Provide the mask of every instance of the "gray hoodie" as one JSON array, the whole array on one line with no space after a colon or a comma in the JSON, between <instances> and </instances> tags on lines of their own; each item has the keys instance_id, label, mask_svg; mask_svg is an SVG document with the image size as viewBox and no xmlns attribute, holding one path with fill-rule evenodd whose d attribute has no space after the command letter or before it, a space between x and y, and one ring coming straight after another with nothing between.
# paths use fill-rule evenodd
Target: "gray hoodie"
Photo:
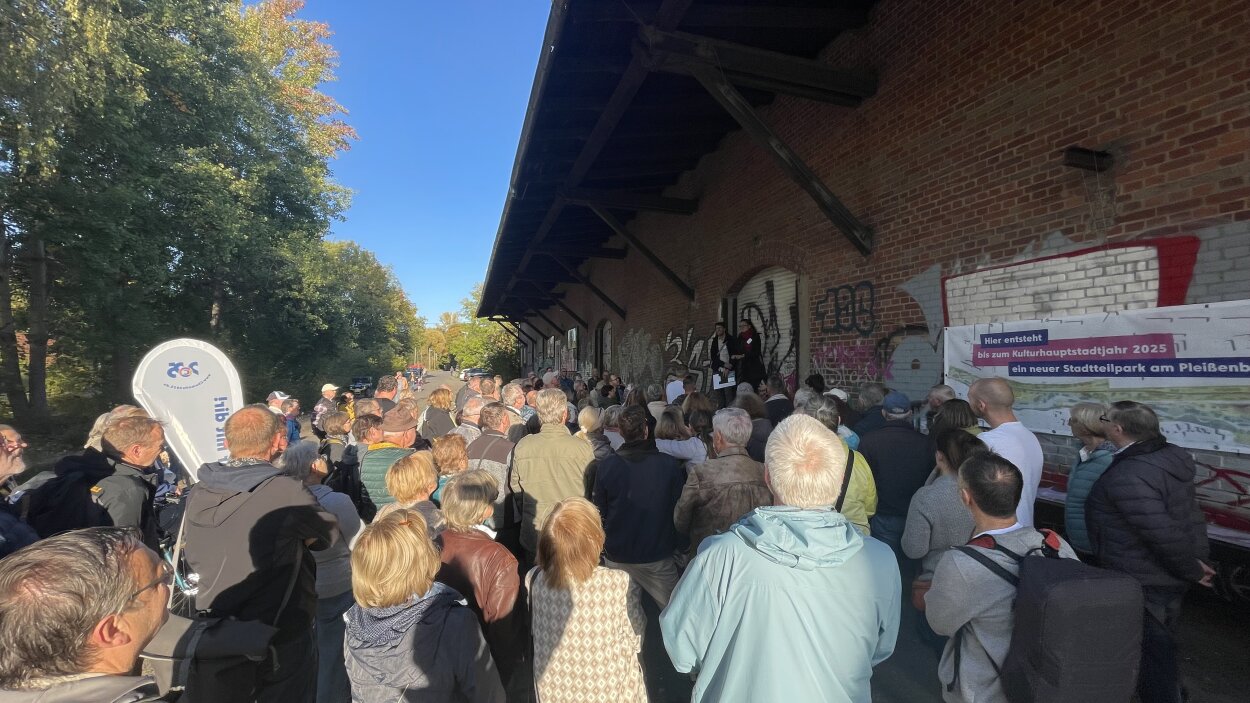
<instances>
[{"instance_id":1,"label":"gray hoodie","mask_svg":"<svg viewBox=\"0 0 1250 703\"><path fill-rule=\"evenodd\" d=\"M505 696L498 673L475 615L465 604L460 594L442 583L434 582L429 592L400 605L384 608L364 608L355 605L348 611L345 648L346 664L355 703L396 703L402 701L503 703Z\"/></svg>"},{"instance_id":2,"label":"gray hoodie","mask_svg":"<svg viewBox=\"0 0 1250 703\"><path fill-rule=\"evenodd\" d=\"M203 465L198 474L199 482L190 490L186 511L186 557L191 570L201 576L194 607L216 615L275 624L279 630L274 642L280 643L311 636L316 610L316 566L308 550L324 550L340 540L336 517L319 505L313 495L296 479L281 475L280 471L266 462L244 460ZM298 563L298 574L286 609L278 612Z\"/></svg>"},{"instance_id":3,"label":"gray hoodie","mask_svg":"<svg viewBox=\"0 0 1250 703\"><path fill-rule=\"evenodd\" d=\"M151 678L109 675L90 675L83 678L53 683L47 687L27 690L0 690L0 703L136 703L161 700L155 681Z\"/></svg>"}]
</instances>

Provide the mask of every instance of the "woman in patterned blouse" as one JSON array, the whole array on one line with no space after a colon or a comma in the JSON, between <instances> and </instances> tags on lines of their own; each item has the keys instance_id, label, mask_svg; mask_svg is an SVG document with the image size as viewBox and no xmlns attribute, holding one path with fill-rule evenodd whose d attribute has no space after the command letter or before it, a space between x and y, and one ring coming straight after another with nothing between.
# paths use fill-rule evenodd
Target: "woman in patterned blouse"
<instances>
[{"instance_id":1,"label":"woman in patterned blouse","mask_svg":"<svg viewBox=\"0 0 1250 703\"><path fill-rule=\"evenodd\" d=\"M542 525L537 554L538 565L526 578L531 601L535 686L539 703L607 701L647 702L646 688L638 656L645 624L638 587L626 573L598 565L605 538L598 510L584 498L570 498L558 503Z\"/></svg>"}]
</instances>

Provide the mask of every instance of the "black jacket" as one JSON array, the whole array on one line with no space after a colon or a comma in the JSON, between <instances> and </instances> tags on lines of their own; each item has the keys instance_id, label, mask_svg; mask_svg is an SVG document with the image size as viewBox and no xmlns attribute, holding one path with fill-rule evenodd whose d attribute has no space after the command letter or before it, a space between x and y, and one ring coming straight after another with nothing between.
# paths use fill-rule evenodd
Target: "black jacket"
<instances>
[{"instance_id":1,"label":"black jacket","mask_svg":"<svg viewBox=\"0 0 1250 703\"><path fill-rule=\"evenodd\" d=\"M871 468L876 485L878 496L877 514L892 516L906 516L913 495L925 482L935 465L934 452L927 437L915 430L909 420L893 420L884 423L881 428L861 436L858 451L863 454Z\"/></svg>"},{"instance_id":2,"label":"black jacket","mask_svg":"<svg viewBox=\"0 0 1250 703\"><path fill-rule=\"evenodd\" d=\"M655 562L671 556L678 547L679 537L673 522L673 513L685 482L685 473L679 460L657 450L653 440L644 440L622 444L615 454L597 462L598 467L593 492L593 501L600 511L606 536L605 553L610 560L630 564Z\"/></svg>"},{"instance_id":3,"label":"black jacket","mask_svg":"<svg viewBox=\"0 0 1250 703\"><path fill-rule=\"evenodd\" d=\"M595 459L587 469L585 477L585 497L589 500L593 500L593 491L599 463L616 453L602 430L597 430L584 435L593 448Z\"/></svg>"},{"instance_id":4,"label":"black jacket","mask_svg":"<svg viewBox=\"0 0 1250 703\"><path fill-rule=\"evenodd\" d=\"M1198 561L1206 559L1209 552L1205 519L1197 503L1194 482L1196 470L1191 454L1160 437L1135 443L1120 452L1092 488L1086 502L1086 519L1092 545L1101 566L1126 573L1139 580L1144 587L1179 590L1202 578L1203 573Z\"/></svg>"},{"instance_id":5,"label":"black jacket","mask_svg":"<svg viewBox=\"0 0 1250 703\"><path fill-rule=\"evenodd\" d=\"M275 642L292 641L312 634L317 603L315 562L308 550L325 550L340 537L335 516L324 509L304 485L268 463L211 463L200 468L197 484L191 488L187 502L185 555L191 570L201 576L194 606L201 611L211 610L214 616L232 616L244 620L257 620L278 626ZM298 562L298 573L287 607L278 616L278 611Z\"/></svg>"},{"instance_id":6,"label":"black jacket","mask_svg":"<svg viewBox=\"0 0 1250 703\"><path fill-rule=\"evenodd\" d=\"M82 454L65 457L55 464L54 473L58 476L80 473L88 483L93 483L98 489L97 503L106 511L113 526L138 528L146 545L154 549L158 548L158 540L153 502L158 475L145 473L144 469L121 462L97 450L88 448Z\"/></svg>"},{"instance_id":7,"label":"black jacket","mask_svg":"<svg viewBox=\"0 0 1250 703\"><path fill-rule=\"evenodd\" d=\"M779 396L776 400L770 397L765 403L766 412L769 419L775 427L792 414L794 410L793 402L784 396Z\"/></svg>"}]
</instances>

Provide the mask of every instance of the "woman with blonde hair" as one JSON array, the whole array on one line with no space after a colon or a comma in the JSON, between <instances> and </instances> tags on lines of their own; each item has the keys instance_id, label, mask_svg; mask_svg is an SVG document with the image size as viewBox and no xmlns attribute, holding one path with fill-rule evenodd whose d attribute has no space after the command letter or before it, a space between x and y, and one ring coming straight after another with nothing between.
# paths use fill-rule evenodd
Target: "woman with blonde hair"
<instances>
[{"instance_id":1,"label":"woman with blonde hair","mask_svg":"<svg viewBox=\"0 0 1250 703\"><path fill-rule=\"evenodd\" d=\"M427 400L429 404L419 417L418 432L423 438L432 439L452 432L455 428L455 424L452 419L452 414L454 403L454 396L448 388L440 387L432 392Z\"/></svg>"},{"instance_id":2,"label":"woman with blonde hair","mask_svg":"<svg viewBox=\"0 0 1250 703\"><path fill-rule=\"evenodd\" d=\"M437 504L441 504L441 493L443 488L453 475L465 471L468 467L467 442L463 434L453 433L434 438L432 450L434 465L438 474L437 485L430 499Z\"/></svg>"},{"instance_id":3,"label":"woman with blonde hair","mask_svg":"<svg viewBox=\"0 0 1250 703\"><path fill-rule=\"evenodd\" d=\"M1074 437L1081 441L1082 446L1068 476L1065 504L1065 535L1072 546L1087 562L1093 551L1085 521L1085 503L1094 484L1109 467L1116 452L1116 446L1107 440L1102 419L1108 411L1107 407L1099 403L1081 402L1071 408L1068 423Z\"/></svg>"},{"instance_id":4,"label":"woman with blonde hair","mask_svg":"<svg viewBox=\"0 0 1250 703\"><path fill-rule=\"evenodd\" d=\"M707 448L702 439L692 436L684 421L680 408L670 404L662 413L656 427L655 436L656 447L659 451L691 464L698 464L707 460Z\"/></svg>"},{"instance_id":5,"label":"woman with blonde hair","mask_svg":"<svg viewBox=\"0 0 1250 703\"><path fill-rule=\"evenodd\" d=\"M387 491L396 501L385 505L378 510L375 521L397 510L414 510L425 517L430 533L436 536L445 528L444 517L438 507L429 499L437 485L437 477L431 451L416 451L400 459L388 469L384 478Z\"/></svg>"},{"instance_id":6,"label":"woman with blonde hair","mask_svg":"<svg viewBox=\"0 0 1250 703\"><path fill-rule=\"evenodd\" d=\"M503 681L508 682L524 647L520 627L521 619L515 611L519 589L518 562L504 546L494 541L495 533L482 523L494 516L494 503L498 490L497 479L486 470L478 469L458 473L444 487L442 508L447 528L442 534L441 566L437 580L461 593L478 618Z\"/></svg>"},{"instance_id":7,"label":"woman with blonde hair","mask_svg":"<svg viewBox=\"0 0 1250 703\"><path fill-rule=\"evenodd\" d=\"M351 557L353 591L357 604L347 612L346 664L354 701L486 701L502 703L506 697L499 676L473 611L461 604L461 594L434 579L440 567L440 554L430 538L423 515L415 511L400 508L381 516L360 535Z\"/></svg>"},{"instance_id":8,"label":"woman with blonde hair","mask_svg":"<svg viewBox=\"0 0 1250 703\"><path fill-rule=\"evenodd\" d=\"M595 460L586 470L584 480L584 495L589 499L592 494L597 468L597 463L615 453L603 430L603 419L608 412L592 406L588 406L580 411L577 418L580 431L575 435L589 442L595 455Z\"/></svg>"},{"instance_id":9,"label":"woman with blonde hair","mask_svg":"<svg viewBox=\"0 0 1250 703\"><path fill-rule=\"evenodd\" d=\"M599 513L592 503L582 498L569 498L557 504L542 525L537 551L537 565L526 577L527 590L530 594L535 686L538 699L546 703L557 703L592 700L647 701L647 692L638 655L645 624L639 588L626 573L599 565L605 539ZM596 672L595 676L584 675L588 671Z\"/></svg>"}]
</instances>

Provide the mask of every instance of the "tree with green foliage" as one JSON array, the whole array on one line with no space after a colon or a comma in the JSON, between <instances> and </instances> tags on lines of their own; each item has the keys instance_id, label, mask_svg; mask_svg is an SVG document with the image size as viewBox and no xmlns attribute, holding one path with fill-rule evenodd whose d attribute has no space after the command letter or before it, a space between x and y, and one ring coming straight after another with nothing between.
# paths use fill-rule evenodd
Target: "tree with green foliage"
<instances>
[{"instance_id":1,"label":"tree with green foliage","mask_svg":"<svg viewBox=\"0 0 1250 703\"><path fill-rule=\"evenodd\" d=\"M477 283L467 298L462 300L460 314L444 313L440 327L447 340L447 349L450 354L454 354L461 368L482 367L509 378L517 377L520 371L519 353L516 340L497 323L475 316L480 303L483 284Z\"/></svg>"},{"instance_id":2,"label":"tree with green foliage","mask_svg":"<svg viewBox=\"0 0 1250 703\"><path fill-rule=\"evenodd\" d=\"M175 335L205 338L228 350L253 395L276 386L293 389L323 376L391 370L424 341L424 324L388 269L353 243L325 241L330 223L345 211L349 193L333 181L329 161L355 137L339 105L319 88L333 77L337 59L324 24L298 19L299 0L115 0L105 4L68 0L10 0L0 5L0 322L0 388L20 421L40 420L49 412L49 392L108 401L127 400L133 368L145 350Z\"/></svg>"}]
</instances>

